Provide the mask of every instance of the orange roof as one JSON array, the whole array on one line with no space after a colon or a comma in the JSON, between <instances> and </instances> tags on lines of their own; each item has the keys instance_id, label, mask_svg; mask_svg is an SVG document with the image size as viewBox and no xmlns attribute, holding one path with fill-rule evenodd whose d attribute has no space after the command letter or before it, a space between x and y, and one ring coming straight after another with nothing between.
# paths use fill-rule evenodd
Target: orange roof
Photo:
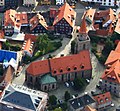
<instances>
[{"instance_id":1,"label":"orange roof","mask_svg":"<svg viewBox=\"0 0 120 111\"><path fill-rule=\"evenodd\" d=\"M32 62L28 67L26 71L27 71L27 73L32 75L35 76L47 73L51 72L50 71L48 60L44 60L40 61Z\"/></svg>"},{"instance_id":2,"label":"orange roof","mask_svg":"<svg viewBox=\"0 0 120 111\"><path fill-rule=\"evenodd\" d=\"M120 17L118 20L115 28L115 33L116 31L119 35L120 33Z\"/></svg>"},{"instance_id":3,"label":"orange roof","mask_svg":"<svg viewBox=\"0 0 120 111\"><path fill-rule=\"evenodd\" d=\"M111 97L110 92L105 92L107 93L100 94L96 96L94 96L95 101L96 99L97 105L99 105L105 104L111 102Z\"/></svg>"},{"instance_id":4,"label":"orange roof","mask_svg":"<svg viewBox=\"0 0 120 111\"><path fill-rule=\"evenodd\" d=\"M69 72L69 73L72 72L77 72L79 71L92 69L92 65L91 64L89 52L88 50L83 50L85 51L82 51L78 54L73 55L69 56L62 57L58 58L50 59L50 64L52 72L51 71L52 75L54 75L65 74Z\"/></svg>"},{"instance_id":5,"label":"orange roof","mask_svg":"<svg viewBox=\"0 0 120 111\"><path fill-rule=\"evenodd\" d=\"M2 42L0 42L0 51L2 48Z\"/></svg>"},{"instance_id":6,"label":"orange roof","mask_svg":"<svg viewBox=\"0 0 120 111\"><path fill-rule=\"evenodd\" d=\"M50 72L50 68L51 70L51 72L53 76L60 74L65 74L69 72L69 73L71 72L75 72L79 71L92 69L92 65L91 64L89 52L88 50L83 50L85 51L82 51L78 54L73 55L69 56L62 57L51 59L49 61L50 61L50 65L49 65L48 60L36 61L38 62L32 62L27 69L27 73L30 74L35 75L33 76L43 74Z\"/></svg>"},{"instance_id":7,"label":"orange roof","mask_svg":"<svg viewBox=\"0 0 120 111\"><path fill-rule=\"evenodd\" d=\"M15 24L15 14L17 14L17 12L15 10L11 9L7 10L4 14L4 26L8 26L10 23L13 27Z\"/></svg>"},{"instance_id":8,"label":"orange roof","mask_svg":"<svg viewBox=\"0 0 120 111\"><path fill-rule=\"evenodd\" d=\"M83 19L83 21L82 19L80 30L79 28L79 33L84 34L86 34L88 31L86 25L85 15Z\"/></svg>"},{"instance_id":9,"label":"orange roof","mask_svg":"<svg viewBox=\"0 0 120 111\"><path fill-rule=\"evenodd\" d=\"M36 41L37 37L34 35L29 34L25 34L25 40L30 39L34 42Z\"/></svg>"},{"instance_id":10,"label":"orange roof","mask_svg":"<svg viewBox=\"0 0 120 111\"><path fill-rule=\"evenodd\" d=\"M47 29L47 27L48 27L46 22L43 16L39 14L36 15L32 18L30 20L31 27L30 30L32 30L40 23L43 27Z\"/></svg>"},{"instance_id":11,"label":"orange roof","mask_svg":"<svg viewBox=\"0 0 120 111\"><path fill-rule=\"evenodd\" d=\"M17 24L18 23L19 25L19 23L22 24L27 24L28 22L27 13L17 13L15 16Z\"/></svg>"},{"instance_id":12,"label":"orange roof","mask_svg":"<svg viewBox=\"0 0 120 111\"><path fill-rule=\"evenodd\" d=\"M73 20L76 16L76 12L72 9L68 3L66 3L61 7L60 6L59 11L54 20L54 21L53 25L57 24L60 20L64 18L69 24L69 25L73 27L74 23L73 24Z\"/></svg>"},{"instance_id":13,"label":"orange roof","mask_svg":"<svg viewBox=\"0 0 120 111\"><path fill-rule=\"evenodd\" d=\"M86 107L82 110L85 111L96 111L96 109L94 109L87 105L88 106L84 106Z\"/></svg>"},{"instance_id":14,"label":"orange roof","mask_svg":"<svg viewBox=\"0 0 120 111\"><path fill-rule=\"evenodd\" d=\"M109 55L105 63L105 65L112 64L116 61L120 59L120 53L116 51L114 51L112 50Z\"/></svg>"},{"instance_id":15,"label":"orange roof","mask_svg":"<svg viewBox=\"0 0 120 111\"><path fill-rule=\"evenodd\" d=\"M1 29L0 31L0 39L3 39L4 37L4 33Z\"/></svg>"},{"instance_id":16,"label":"orange roof","mask_svg":"<svg viewBox=\"0 0 120 111\"><path fill-rule=\"evenodd\" d=\"M8 66L8 67L5 72L5 76L4 80L6 83L10 83L11 82L13 78L13 74L14 70L12 67L13 66Z\"/></svg>"},{"instance_id":17,"label":"orange roof","mask_svg":"<svg viewBox=\"0 0 120 111\"><path fill-rule=\"evenodd\" d=\"M105 70L101 77L101 79L106 80L110 82L120 83L120 67L119 69L120 65L120 61L118 59L116 62L109 66L110 68Z\"/></svg>"},{"instance_id":18,"label":"orange roof","mask_svg":"<svg viewBox=\"0 0 120 111\"><path fill-rule=\"evenodd\" d=\"M119 41L115 50L116 52L120 53L120 41Z\"/></svg>"}]
</instances>

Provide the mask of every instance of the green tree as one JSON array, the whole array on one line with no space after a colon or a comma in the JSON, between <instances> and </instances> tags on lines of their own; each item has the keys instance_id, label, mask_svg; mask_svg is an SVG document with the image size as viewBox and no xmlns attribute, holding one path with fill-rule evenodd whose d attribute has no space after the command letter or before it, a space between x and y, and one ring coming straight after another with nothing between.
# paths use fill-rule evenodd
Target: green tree
<instances>
[{"instance_id":1,"label":"green tree","mask_svg":"<svg viewBox=\"0 0 120 111\"><path fill-rule=\"evenodd\" d=\"M44 55L46 48L47 48L50 41L49 42L48 35L46 34L42 34L44 35L39 35L37 38L37 43L36 41L37 47L38 49L43 52Z\"/></svg>"},{"instance_id":2,"label":"green tree","mask_svg":"<svg viewBox=\"0 0 120 111\"><path fill-rule=\"evenodd\" d=\"M62 111L62 108L55 108L54 111Z\"/></svg>"},{"instance_id":3,"label":"green tree","mask_svg":"<svg viewBox=\"0 0 120 111\"><path fill-rule=\"evenodd\" d=\"M66 102L62 104L61 103L61 107L63 111L66 111L68 107Z\"/></svg>"},{"instance_id":4,"label":"green tree","mask_svg":"<svg viewBox=\"0 0 120 111\"><path fill-rule=\"evenodd\" d=\"M52 105L56 105L57 103L57 97L55 95L51 95L49 98L48 102Z\"/></svg>"},{"instance_id":5,"label":"green tree","mask_svg":"<svg viewBox=\"0 0 120 111\"><path fill-rule=\"evenodd\" d=\"M75 52L75 45L76 43L74 39L71 43L71 53L74 54Z\"/></svg>"},{"instance_id":6,"label":"green tree","mask_svg":"<svg viewBox=\"0 0 120 111\"><path fill-rule=\"evenodd\" d=\"M86 82L84 78L78 78L74 80L74 89L78 90L82 89L86 86Z\"/></svg>"},{"instance_id":7,"label":"green tree","mask_svg":"<svg viewBox=\"0 0 120 111\"><path fill-rule=\"evenodd\" d=\"M108 56L112 49L113 50L114 49L114 45L113 41L112 41L108 38L105 43L104 49L103 49L102 53L104 56Z\"/></svg>"},{"instance_id":8,"label":"green tree","mask_svg":"<svg viewBox=\"0 0 120 111\"><path fill-rule=\"evenodd\" d=\"M64 95L65 101L68 101L70 98L70 94L67 90Z\"/></svg>"}]
</instances>

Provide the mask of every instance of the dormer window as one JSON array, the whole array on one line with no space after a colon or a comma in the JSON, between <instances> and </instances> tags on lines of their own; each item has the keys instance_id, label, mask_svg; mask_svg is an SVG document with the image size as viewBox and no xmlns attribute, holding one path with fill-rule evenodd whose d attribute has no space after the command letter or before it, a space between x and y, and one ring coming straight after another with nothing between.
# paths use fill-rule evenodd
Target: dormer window
<instances>
[{"instance_id":1,"label":"dormer window","mask_svg":"<svg viewBox=\"0 0 120 111\"><path fill-rule=\"evenodd\" d=\"M108 98L106 96L105 100L108 101Z\"/></svg>"},{"instance_id":2,"label":"dormer window","mask_svg":"<svg viewBox=\"0 0 120 111\"><path fill-rule=\"evenodd\" d=\"M74 66L74 70L77 70L77 68L78 67Z\"/></svg>"},{"instance_id":3,"label":"dormer window","mask_svg":"<svg viewBox=\"0 0 120 111\"><path fill-rule=\"evenodd\" d=\"M54 74L58 72L56 71L55 69L53 72Z\"/></svg>"},{"instance_id":4,"label":"dormer window","mask_svg":"<svg viewBox=\"0 0 120 111\"><path fill-rule=\"evenodd\" d=\"M62 67L60 70L61 74L63 71Z\"/></svg>"},{"instance_id":5,"label":"dormer window","mask_svg":"<svg viewBox=\"0 0 120 111\"><path fill-rule=\"evenodd\" d=\"M103 103L103 100L101 98L100 102Z\"/></svg>"},{"instance_id":6,"label":"dormer window","mask_svg":"<svg viewBox=\"0 0 120 111\"><path fill-rule=\"evenodd\" d=\"M71 70L69 66L67 69L67 71L70 71Z\"/></svg>"},{"instance_id":7,"label":"dormer window","mask_svg":"<svg viewBox=\"0 0 120 111\"><path fill-rule=\"evenodd\" d=\"M83 69L84 69L84 65L81 65L80 68Z\"/></svg>"}]
</instances>

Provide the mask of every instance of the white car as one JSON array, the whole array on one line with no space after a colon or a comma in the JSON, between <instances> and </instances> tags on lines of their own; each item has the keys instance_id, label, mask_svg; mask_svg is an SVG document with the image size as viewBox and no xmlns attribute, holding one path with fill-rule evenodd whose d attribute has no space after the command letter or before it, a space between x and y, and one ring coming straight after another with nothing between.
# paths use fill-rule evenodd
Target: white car
<instances>
[{"instance_id":1,"label":"white car","mask_svg":"<svg viewBox=\"0 0 120 111\"><path fill-rule=\"evenodd\" d=\"M65 83L66 87L69 87L69 85L66 81Z\"/></svg>"},{"instance_id":2,"label":"white car","mask_svg":"<svg viewBox=\"0 0 120 111\"><path fill-rule=\"evenodd\" d=\"M114 107L116 105L113 103L112 102L111 107Z\"/></svg>"}]
</instances>

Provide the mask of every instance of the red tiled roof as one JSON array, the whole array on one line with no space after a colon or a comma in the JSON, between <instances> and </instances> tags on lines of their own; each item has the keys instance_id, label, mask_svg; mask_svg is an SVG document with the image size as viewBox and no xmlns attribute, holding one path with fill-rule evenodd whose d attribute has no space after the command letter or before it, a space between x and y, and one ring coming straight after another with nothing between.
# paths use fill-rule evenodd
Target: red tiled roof
<instances>
[{"instance_id":1,"label":"red tiled roof","mask_svg":"<svg viewBox=\"0 0 120 111\"><path fill-rule=\"evenodd\" d=\"M27 71L27 73L32 75L35 76L47 73L51 72L50 71L48 60L44 60L40 61L32 62L28 67L26 71Z\"/></svg>"},{"instance_id":2,"label":"red tiled roof","mask_svg":"<svg viewBox=\"0 0 120 111\"><path fill-rule=\"evenodd\" d=\"M15 14L17 14L17 12L15 10L11 9L7 10L4 14L4 26L8 26L10 24L13 26L15 26Z\"/></svg>"},{"instance_id":3,"label":"red tiled roof","mask_svg":"<svg viewBox=\"0 0 120 111\"><path fill-rule=\"evenodd\" d=\"M92 69L90 58L89 51L85 50L83 52L82 50L79 54L68 56L63 57L52 59L51 58L50 62L52 73L52 75L56 75L68 73L69 71L69 73L72 72L77 72L79 71ZM67 70L70 69L70 71Z\"/></svg>"},{"instance_id":4,"label":"red tiled roof","mask_svg":"<svg viewBox=\"0 0 120 111\"><path fill-rule=\"evenodd\" d=\"M111 97L110 92L105 92L107 93L100 94L96 96L94 96L95 101L96 99L97 105L99 105L105 104L111 102Z\"/></svg>"},{"instance_id":5,"label":"red tiled roof","mask_svg":"<svg viewBox=\"0 0 120 111\"><path fill-rule=\"evenodd\" d=\"M36 41L37 37L34 35L29 34L25 34L25 40L30 39L34 42Z\"/></svg>"},{"instance_id":6,"label":"red tiled roof","mask_svg":"<svg viewBox=\"0 0 120 111\"><path fill-rule=\"evenodd\" d=\"M87 105L88 106L84 106L86 107L81 111L96 111L96 109L94 109Z\"/></svg>"},{"instance_id":7,"label":"red tiled roof","mask_svg":"<svg viewBox=\"0 0 120 111\"><path fill-rule=\"evenodd\" d=\"M61 74L65 74L69 72L69 73L71 72L75 72L79 71L92 69L92 65L91 64L89 52L88 50L83 50L85 51L82 51L78 54L73 55L69 56L62 57L51 59L49 61L50 61L50 65L49 67L48 61L49 60L38 61L36 62L32 62L27 69L27 73L34 75L38 75L43 74L50 72L50 68L51 70L51 72L53 76Z\"/></svg>"},{"instance_id":8,"label":"red tiled roof","mask_svg":"<svg viewBox=\"0 0 120 111\"><path fill-rule=\"evenodd\" d=\"M32 25L30 29L31 30L32 30L40 23L43 27L47 29L47 27L48 27L46 22L43 16L39 14L36 15L32 18L30 20L30 25Z\"/></svg>"},{"instance_id":9,"label":"red tiled roof","mask_svg":"<svg viewBox=\"0 0 120 111\"><path fill-rule=\"evenodd\" d=\"M27 13L18 13L14 16L16 17L16 22L22 24L27 24L28 22Z\"/></svg>"},{"instance_id":10,"label":"red tiled roof","mask_svg":"<svg viewBox=\"0 0 120 111\"><path fill-rule=\"evenodd\" d=\"M4 34L3 30L0 30L0 39L3 39L4 38Z\"/></svg>"},{"instance_id":11,"label":"red tiled roof","mask_svg":"<svg viewBox=\"0 0 120 111\"><path fill-rule=\"evenodd\" d=\"M119 40L116 48L115 51L119 53L120 53L120 42Z\"/></svg>"},{"instance_id":12,"label":"red tiled roof","mask_svg":"<svg viewBox=\"0 0 120 111\"><path fill-rule=\"evenodd\" d=\"M54 8L50 8L50 16L51 18L55 18L55 17L58 12L59 11Z\"/></svg>"},{"instance_id":13,"label":"red tiled roof","mask_svg":"<svg viewBox=\"0 0 120 111\"><path fill-rule=\"evenodd\" d=\"M72 18L75 18L76 16L76 12L72 9L68 3L66 3L61 7L60 6L59 11L54 20L54 21L53 25L57 24L60 20L64 18L69 24L69 25L73 27L73 23Z\"/></svg>"}]
</instances>

